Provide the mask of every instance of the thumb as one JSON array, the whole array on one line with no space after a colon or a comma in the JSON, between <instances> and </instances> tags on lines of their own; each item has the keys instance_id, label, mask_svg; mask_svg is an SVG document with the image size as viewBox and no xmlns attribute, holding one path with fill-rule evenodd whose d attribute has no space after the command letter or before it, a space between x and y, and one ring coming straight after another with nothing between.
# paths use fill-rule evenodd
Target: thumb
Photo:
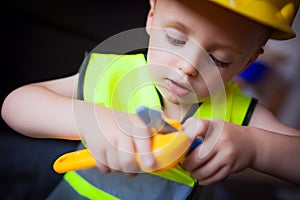
<instances>
[{"instance_id":1,"label":"thumb","mask_svg":"<svg viewBox=\"0 0 300 200\"><path fill-rule=\"evenodd\" d=\"M205 134L204 135L205 139L202 144L199 153L199 158L201 158L205 157L212 152L213 154L213 150L220 138L223 131L224 126L226 122L222 120L216 119L212 119L210 122Z\"/></svg>"},{"instance_id":2,"label":"thumb","mask_svg":"<svg viewBox=\"0 0 300 200\"><path fill-rule=\"evenodd\" d=\"M152 149L152 145L151 141L152 135L151 131L146 127L140 127L134 126L133 128L134 142L137 159L138 163L142 169L149 169L153 168L155 164L155 160L153 156Z\"/></svg>"},{"instance_id":3,"label":"thumb","mask_svg":"<svg viewBox=\"0 0 300 200\"><path fill-rule=\"evenodd\" d=\"M210 125L210 121L192 117L193 118L189 118L182 126L183 126L183 132L187 134L192 141L199 137L203 139L208 131Z\"/></svg>"}]
</instances>

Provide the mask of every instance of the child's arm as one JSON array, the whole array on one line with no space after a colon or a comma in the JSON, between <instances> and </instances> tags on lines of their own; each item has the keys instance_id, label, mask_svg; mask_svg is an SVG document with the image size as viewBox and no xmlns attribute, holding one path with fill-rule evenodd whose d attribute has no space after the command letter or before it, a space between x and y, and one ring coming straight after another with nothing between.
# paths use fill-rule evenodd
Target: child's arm
<instances>
[{"instance_id":1,"label":"child's arm","mask_svg":"<svg viewBox=\"0 0 300 200\"><path fill-rule=\"evenodd\" d=\"M251 132L256 138L256 150L255 157L253 161L249 167L261 172L277 177L295 184L300 185L300 174L299 170L300 160L299 154L300 155L300 136L290 136L268 131L261 129L251 128L250 134Z\"/></svg>"},{"instance_id":2,"label":"child's arm","mask_svg":"<svg viewBox=\"0 0 300 200\"><path fill-rule=\"evenodd\" d=\"M73 118L73 113L72 102L75 101L76 93L76 86L78 75L66 78L27 85L18 88L9 94L5 100L2 107L2 117L10 127L23 134L32 137L47 138L80 139L76 131L76 127Z\"/></svg>"},{"instance_id":3,"label":"child's arm","mask_svg":"<svg viewBox=\"0 0 300 200\"><path fill-rule=\"evenodd\" d=\"M258 105L255 110L252 118L249 125L258 128L252 128L251 132L256 139L256 146L257 146L255 159L250 167L256 170L275 176L300 185L300 173L299 169L300 163L300 131L286 125L282 123L269 111L262 106Z\"/></svg>"},{"instance_id":4,"label":"child's arm","mask_svg":"<svg viewBox=\"0 0 300 200\"><path fill-rule=\"evenodd\" d=\"M278 133L286 135L296 136L300 136L300 131L289 126L281 122L268 110L264 107L258 104L255 109L252 116L250 121L249 126L251 126L268 130Z\"/></svg>"},{"instance_id":5,"label":"child's arm","mask_svg":"<svg viewBox=\"0 0 300 200\"><path fill-rule=\"evenodd\" d=\"M136 161L135 152L150 152L150 140L142 140L134 139L133 133L137 132L134 127L138 124L143 124L136 116L106 108L102 106L93 104L76 99L76 89L78 74L74 76L56 80L26 85L17 89L7 96L3 104L2 111L2 116L9 126L21 133L30 137L47 138L72 139L77 140L84 139L88 147L96 158L99 169L104 172L119 170L130 172L135 172L139 171ZM143 134L141 138L149 138L151 133L144 130L135 134ZM154 161L150 154L145 159L150 168Z\"/></svg>"},{"instance_id":6,"label":"child's arm","mask_svg":"<svg viewBox=\"0 0 300 200\"><path fill-rule=\"evenodd\" d=\"M297 166L300 166L300 136L300 131L288 127L277 120L260 106L253 116L249 126L239 126L219 120L213 120L209 121L205 120L193 119L189 120L185 125L185 131L190 135L198 135L205 136L203 143L189 155L183 164L183 167L191 172L192 176L196 178L203 184L210 184L221 180L231 174L242 170L249 167L261 172L269 174L300 185L300 173ZM264 117L270 116L264 123L260 117ZM278 128L278 132L273 131ZM253 126L258 126L258 128Z\"/></svg>"}]
</instances>

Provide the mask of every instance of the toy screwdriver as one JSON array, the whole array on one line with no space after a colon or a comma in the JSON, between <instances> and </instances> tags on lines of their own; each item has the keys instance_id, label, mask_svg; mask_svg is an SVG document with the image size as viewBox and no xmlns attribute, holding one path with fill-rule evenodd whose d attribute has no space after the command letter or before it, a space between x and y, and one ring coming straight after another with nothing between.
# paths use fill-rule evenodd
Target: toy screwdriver
<instances>
[{"instance_id":1,"label":"toy screwdriver","mask_svg":"<svg viewBox=\"0 0 300 200\"><path fill-rule=\"evenodd\" d=\"M153 155L156 161L156 169L143 168L141 164L140 159L138 155L136 157L138 163L143 171L149 172L152 171L164 171L170 169L175 166L181 161L183 157L189 153L200 144L201 144L202 140L198 138L190 145L189 139L187 135L181 132L181 125L178 121L169 119L163 120L160 112L142 106L136 109L136 113L150 130L154 133L156 133L152 138L152 143ZM58 173L64 173L70 171L93 167L96 166L96 162L95 158L91 154L89 149L84 149L64 154L55 161L53 166L54 170ZM187 114L188 115L192 115L196 109L193 106ZM185 116L182 122L184 122L189 116ZM190 146L190 149L186 148Z\"/></svg>"},{"instance_id":2,"label":"toy screwdriver","mask_svg":"<svg viewBox=\"0 0 300 200\"><path fill-rule=\"evenodd\" d=\"M193 115L198 108L198 104L193 104L189 111L188 112L184 117L180 123L180 125L178 121L170 119L166 119L166 121L163 120L161 115L160 112L148 108L143 106L136 108L136 112L140 118L145 124L148 127L155 133L165 134L169 134L173 132L181 131L181 124L185 123L186 120ZM188 153L192 152L198 145L202 143L202 141L200 138L196 138L193 142L189 149Z\"/></svg>"}]
</instances>

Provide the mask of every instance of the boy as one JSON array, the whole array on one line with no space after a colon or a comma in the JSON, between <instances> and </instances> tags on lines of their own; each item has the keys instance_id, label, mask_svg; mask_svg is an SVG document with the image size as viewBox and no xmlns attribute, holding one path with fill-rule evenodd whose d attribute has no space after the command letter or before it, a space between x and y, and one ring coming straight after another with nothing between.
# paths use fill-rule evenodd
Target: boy
<instances>
[{"instance_id":1,"label":"boy","mask_svg":"<svg viewBox=\"0 0 300 200\"><path fill-rule=\"evenodd\" d=\"M200 1L150 0L151 7L148 14L146 30L150 37L147 60L148 68L143 67L147 62L140 56L123 56L99 54L91 54L84 64L79 74L62 79L27 85L16 90L7 97L2 107L2 116L11 127L23 134L33 137L43 137L78 140L83 139L97 161L97 168L67 173L59 186L49 198L54 199L66 198L71 199L142 199L159 199L181 199L192 198L199 183L204 185L216 182L233 173L248 167L299 183L300 182L295 163L280 166L279 158L289 160L297 157L296 145L299 139L300 132L284 125L274 118L271 113L250 98L243 96L235 86L229 83L230 79L249 65L263 52L262 48L268 39L287 39L296 36L290 27L299 6L299 1L270 1L265 0L249 1ZM161 110L165 117L180 121L193 104L198 104L199 108L193 118L188 119L183 125L183 130L192 139L197 136L204 137L204 142L187 156L181 164L165 172L139 173L141 169L157 170L156 161L151 152L151 130L145 127L134 113L134 109L141 104ZM141 161L141 167L136 160L137 153ZM288 152L290 156L284 156L283 152ZM128 173L137 175L128 177ZM269 16L262 14L269 12Z\"/></svg>"}]
</instances>

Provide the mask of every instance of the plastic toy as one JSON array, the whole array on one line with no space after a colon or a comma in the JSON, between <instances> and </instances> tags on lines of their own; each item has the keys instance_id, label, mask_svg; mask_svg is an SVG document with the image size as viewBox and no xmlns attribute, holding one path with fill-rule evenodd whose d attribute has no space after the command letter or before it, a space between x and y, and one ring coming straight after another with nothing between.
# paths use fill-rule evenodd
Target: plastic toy
<instances>
[{"instance_id":1,"label":"plastic toy","mask_svg":"<svg viewBox=\"0 0 300 200\"><path fill-rule=\"evenodd\" d=\"M139 107L136 111L138 115L142 120L155 134L152 138L152 144L153 154L156 160L156 168L145 168L141 165L140 158L138 154L136 156L137 161L143 171L148 172L159 171L163 171L168 170L175 166L190 152L202 142L200 138L198 138L191 144L191 143L187 135L182 132L181 125L178 121L169 119L163 120L159 112L145 107ZM94 157L90 153L89 149L84 149L73 152L68 153L61 156L56 160L53 166L54 170L58 173L64 173L70 171L83 169L96 166L96 161Z\"/></svg>"}]
</instances>

